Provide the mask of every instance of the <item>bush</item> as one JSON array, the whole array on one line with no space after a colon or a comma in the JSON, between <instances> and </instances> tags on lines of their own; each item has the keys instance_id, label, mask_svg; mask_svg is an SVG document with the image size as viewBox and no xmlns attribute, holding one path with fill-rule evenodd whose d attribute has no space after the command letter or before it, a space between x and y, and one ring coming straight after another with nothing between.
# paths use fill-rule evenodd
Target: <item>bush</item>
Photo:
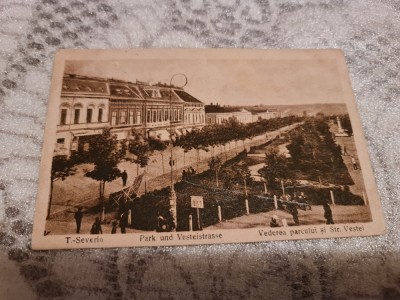
<instances>
[{"instance_id":1,"label":"bush","mask_svg":"<svg viewBox=\"0 0 400 300\"><path fill-rule=\"evenodd\" d=\"M307 197L306 200L309 204L314 205L322 205L325 201L329 201L331 204L331 199L330 190L332 190L335 198L335 203L339 205L364 205L363 199L359 196L354 194L349 191L343 191L339 188L322 188L310 187L306 187L301 189Z\"/></svg>"}]
</instances>

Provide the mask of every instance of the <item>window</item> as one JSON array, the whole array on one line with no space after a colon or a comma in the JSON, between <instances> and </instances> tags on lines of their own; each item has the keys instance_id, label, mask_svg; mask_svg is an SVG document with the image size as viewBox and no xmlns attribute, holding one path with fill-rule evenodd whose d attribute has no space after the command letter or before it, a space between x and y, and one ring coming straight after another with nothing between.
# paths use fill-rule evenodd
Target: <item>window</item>
<instances>
[{"instance_id":1,"label":"window","mask_svg":"<svg viewBox=\"0 0 400 300\"><path fill-rule=\"evenodd\" d=\"M151 110L147 110L147 123L150 123L151 121Z\"/></svg>"},{"instance_id":2,"label":"window","mask_svg":"<svg viewBox=\"0 0 400 300\"><path fill-rule=\"evenodd\" d=\"M61 125L65 125L66 124L67 110L68 109L61 109L61 114L60 123Z\"/></svg>"},{"instance_id":3,"label":"window","mask_svg":"<svg viewBox=\"0 0 400 300\"><path fill-rule=\"evenodd\" d=\"M127 112L125 111L121 111L120 114L120 123L118 124L126 124L126 122Z\"/></svg>"},{"instance_id":4,"label":"window","mask_svg":"<svg viewBox=\"0 0 400 300\"><path fill-rule=\"evenodd\" d=\"M57 144L64 144L65 142L65 138L58 138L57 140Z\"/></svg>"},{"instance_id":5,"label":"window","mask_svg":"<svg viewBox=\"0 0 400 300\"><path fill-rule=\"evenodd\" d=\"M141 112L139 109L136 113L137 115L136 122L137 124L141 124Z\"/></svg>"},{"instance_id":6,"label":"window","mask_svg":"<svg viewBox=\"0 0 400 300\"><path fill-rule=\"evenodd\" d=\"M152 116L152 121L154 124L157 120L157 112L158 111L154 110L152 112L153 118Z\"/></svg>"},{"instance_id":7,"label":"window","mask_svg":"<svg viewBox=\"0 0 400 300\"><path fill-rule=\"evenodd\" d=\"M117 112L116 111L112 111L111 120L111 125L114 125L112 126L116 125Z\"/></svg>"},{"instance_id":8,"label":"window","mask_svg":"<svg viewBox=\"0 0 400 300\"><path fill-rule=\"evenodd\" d=\"M160 109L158 109L158 121L161 122L162 122L162 110Z\"/></svg>"},{"instance_id":9,"label":"window","mask_svg":"<svg viewBox=\"0 0 400 300\"><path fill-rule=\"evenodd\" d=\"M168 121L168 109L165 109L164 112L164 120L167 121Z\"/></svg>"},{"instance_id":10,"label":"window","mask_svg":"<svg viewBox=\"0 0 400 300\"><path fill-rule=\"evenodd\" d=\"M101 108L99 109L98 118L98 122L102 122L103 114L103 109Z\"/></svg>"},{"instance_id":11,"label":"window","mask_svg":"<svg viewBox=\"0 0 400 300\"><path fill-rule=\"evenodd\" d=\"M78 108L79 109L75 109L74 114L74 124L79 124L80 114L80 109Z\"/></svg>"},{"instance_id":12,"label":"window","mask_svg":"<svg viewBox=\"0 0 400 300\"><path fill-rule=\"evenodd\" d=\"M134 111L130 110L129 113L129 124L134 124L135 123L134 120Z\"/></svg>"},{"instance_id":13,"label":"window","mask_svg":"<svg viewBox=\"0 0 400 300\"><path fill-rule=\"evenodd\" d=\"M92 118L93 110L92 108L88 108L87 111L87 120L86 118L87 123L91 123L92 122Z\"/></svg>"}]
</instances>

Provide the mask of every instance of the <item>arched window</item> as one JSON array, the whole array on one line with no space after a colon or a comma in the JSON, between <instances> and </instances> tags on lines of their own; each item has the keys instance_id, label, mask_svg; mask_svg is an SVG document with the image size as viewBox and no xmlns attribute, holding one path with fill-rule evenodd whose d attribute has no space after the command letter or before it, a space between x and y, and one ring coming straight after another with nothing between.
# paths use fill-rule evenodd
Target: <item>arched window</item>
<instances>
[{"instance_id":1,"label":"arched window","mask_svg":"<svg viewBox=\"0 0 400 300\"><path fill-rule=\"evenodd\" d=\"M68 112L70 109L70 105L67 103L62 103L60 106L60 125L65 125L67 122L67 118Z\"/></svg>"},{"instance_id":2,"label":"arched window","mask_svg":"<svg viewBox=\"0 0 400 300\"><path fill-rule=\"evenodd\" d=\"M87 108L86 121L87 123L91 123L93 120L92 121L93 116L94 106L93 104L89 104Z\"/></svg>"},{"instance_id":3,"label":"arched window","mask_svg":"<svg viewBox=\"0 0 400 300\"><path fill-rule=\"evenodd\" d=\"M104 104L102 104L99 106L98 115L98 122L103 122L103 116L105 107Z\"/></svg>"},{"instance_id":4,"label":"arched window","mask_svg":"<svg viewBox=\"0 0 400 300\"><path fill-rule=\"evenodd\" d=\"M78 103L74 105L74 124L79 124L80 122L80 114L82 107L83 107L81 103Z\"/></svg>"}]
</instances>

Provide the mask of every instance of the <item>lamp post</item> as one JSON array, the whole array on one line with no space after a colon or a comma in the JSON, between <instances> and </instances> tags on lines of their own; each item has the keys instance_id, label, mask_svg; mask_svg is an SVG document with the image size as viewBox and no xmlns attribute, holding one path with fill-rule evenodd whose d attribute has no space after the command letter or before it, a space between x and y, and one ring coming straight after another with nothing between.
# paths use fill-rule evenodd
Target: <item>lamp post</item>
<instances>
[{"instance_id":1,"label":"lamp post","mask_svg":"<svg viewBox=\"0 0 400 300\"><path fill-rule=\"evenodd\" d=\"M183 88L187 83L187 78L185 74L181 73L177 73L173 75L172 76L170 80L169 90L170 110L169 123L170 121L170 141L171 145L170 160L170 174L171 188L169 200L170 202L170 211L172 215L173 221L174 223L173 230L176 231L178 223L177 220L177 200L176 193L174 189L173 174L173 167L175 163L174 159L173 158L173 133L172 118L173 114L172 103L172 83L173 79L177 76L183 76L185 81L183 85L178 87Z\"/></svg>"}]
</instances>

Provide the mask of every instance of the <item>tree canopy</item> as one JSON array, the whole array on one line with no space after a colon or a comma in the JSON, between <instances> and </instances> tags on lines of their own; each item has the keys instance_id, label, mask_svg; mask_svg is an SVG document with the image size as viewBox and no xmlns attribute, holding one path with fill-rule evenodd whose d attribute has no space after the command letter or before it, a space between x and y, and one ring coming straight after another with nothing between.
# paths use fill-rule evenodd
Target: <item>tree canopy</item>
<instances>
[{"instance_id":1,"label":"tree canopy","mask_svg":"<svg viewBox=\"0 0 400 300\"><path fill-rule=\"evenodd\" d=\"M116 165L125 157L126 149L126 141L122 140L118 141L116 135L112 135L109 128L103 130L102 134L91 140L89 151L92 160L95 166L94 170L88 172L84 175L100 182L100 198L104 198L104 184L113 180L120 176L121 172Z\"/></svg>"}]
</instances>

